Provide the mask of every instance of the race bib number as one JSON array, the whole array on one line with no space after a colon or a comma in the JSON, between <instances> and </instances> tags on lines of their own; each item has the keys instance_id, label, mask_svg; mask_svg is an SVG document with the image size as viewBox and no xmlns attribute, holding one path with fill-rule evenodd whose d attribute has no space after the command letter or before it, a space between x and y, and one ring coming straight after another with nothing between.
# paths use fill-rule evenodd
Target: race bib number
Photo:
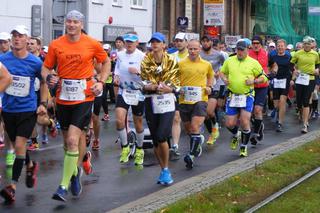
<instances>
[{"instance_id":1,"label":"race bib number","mask_svg":"<svg viewBox=\"0 0 320 213\"><path fill-rule=\"evenodd\" d=\"M12 75L12 82L10 86L6 89L6 93L13 96L21 97L25 97L29 95L30 89L30 77L26 77L14 75Z\"/></svg>"},{"instance_id":2,"label":"race bib number","mask_svg":"<svg viewBox=\"0 0 320 213\"><path fill-rule=\"evenodd\" d=\"M61 100L70 101L80 101L85 100L85 95L84 91L86 88L86 81L85 79L81 80L76 80L64 79L62 80L60 98Z\"/></svg>"},{"instance_id":3,"label":"race bib number","mask_svg":"<svg viewBox=\"0 0 320 213\"><path fill-rule=\"evenodd\" d=\"M174 94L170 93L170 94L157 95L153 95L152 97L152 101L153 113L158 114L163 114L167 112L171 112L175 111L175 98Z\"/></svg>"},{"instance_id":4,"label":"race bib number","mask_svg":"<svg viewBox=\"0 0 320 213\"><path fill-rule=\"evenodd\" d=\"M35 77L34 86L35 91L39 91L40 87L40 81L37 77L36 79Z\"/></svg>"},{"instance_id":5,"label":"race bib number","mask_svg":"<svg viewBox=\"0 0 320 213\"><path fill-rule=\"evenodd\" d=\"M309 85L310 76L308 74L300 73L298 77L297 78L295 83L297 84L304 85Z\"/></svg>"},{"instance_id":6,"label":"race bib number","mask_svg":"<svg viewBox=\"0 0 320 213\"><path fill-rule=\"evenodd\" d=\"M138 90L131 90L123 89L122 94L122 96L126 104L130 105L137 106L139 102L140 91Z\"/></svg>"},{"instance_id":7,"label":"race bib number","mask_svg":"<svg viewBox=\"0 0 320 213\"><path fill-rule=\"evenodd\" d=\"M246 102L247 96L245 95L238 95L232 94L230 102L230 107L246 107Z\"/></svg>"},{"instance_id":8,"label":"race bib number","mask_svg":"<svg viewBox=\"0 0 320 213\"><path fill-rule=\"evenodd\" d=\"M276 88L285 89L286 87L286 80L288 79L277 79L275 78L273 82L274 84L274 88Z\"/></svg>"},{"instance_id":9,"label":"race bib number","mask_svg":"<svg viewBox=\"0 0 320 213\"><path fill-rule=\"evenodd\" d=\"M202 101L202 88L200 87L184 87L184 101L189 102L195 103L201 101Z\"/></svg>"}]
</instances>

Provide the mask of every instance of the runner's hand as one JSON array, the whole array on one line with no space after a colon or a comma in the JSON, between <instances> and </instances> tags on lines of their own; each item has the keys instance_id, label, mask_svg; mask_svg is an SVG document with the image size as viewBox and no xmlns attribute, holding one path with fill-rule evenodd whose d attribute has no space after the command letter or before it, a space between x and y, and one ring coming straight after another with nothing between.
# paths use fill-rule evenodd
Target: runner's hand
<instances>
[{"instance_id":1,"label":"runner's hand","mask_svg":"<svg viewBox=\"0 0 320 213\"><path fill-rule=\"evenodd\" d=\"M319 69L315 69L314 74L315 75L319 75Z\"/></svg>"},{"instance_id":2,"label":"runner's hand","mask_svg":"<svg viewBox=\"0 0 320 213\"><path fill-rule=\"evenodd\" d=\"M212 91L211 87L206 87L205 90L206 94L209 95L210 95Z\"/></svg>"},{"instance_id":3,"label":"runner's hand","mask_svg":"<svg viewBox=\"0 0 320 213\"><path fill-rule=\"evenodd\" d=\"M139 70L133 67L129 67L128 70L130 73L135 74L139 74Z\"/></svg>"},{"instance_id":4,"label":"runner's hand","mask_svg":"<svg viewBox=\"0 0 320 213\"><path fill-rule=\"evenodd\" d=\"M120 84L120 79L118 75L115 75L114 78L113 82L115 83L113 84L119 86Z\"/></svg>"},{"instance_id":5,"label":"runner's hand","mask_svg":"<svg viewBox=\"0 0 320 213\"><path fill-rule=\"evenodd\" d=\"M46 115L47 114L47 110L46 107L41 104L40 104L38 108L37 109L37 114L41 116Z\"/></svg>"},{"instance_id":6,"label":"runner's hand","mask_svg":"<svg viewBox=\"0 0 320 213\"><path fill-rule=\"evenodd\" d=\"M50 74L50 75L47 76L47 83L50 89L51 87L51 89L55 88L55 87L57 84L59 80L59 77L55 75Z\"/></svg>"},{"instance_id":7,"label":"runner's hand","mask_svg":"<svg viewBox=\"0 0 320 213\"><path fill-rule=\"evenodd\" d=\"M246 79L245 83L247 83L245 84L249 86L254 84L254 79Z\"/></svg>"},{"instance_id":8,"label":"runner's hand","mask_svg":"<svg viewBox=\"0 0 320 213\"><path fill-rule=\"evenodd\" d=\"M172 91L172 88L161 82L157 88L157 92L161 94L166 93L172 93L173 89Z\"/></svg>"},{"instance_id":9,"label":"runner's hand","mask_svg":"<svg viewBox=\"0 0 320 213\"><path fill-rule=\"evenodd\" d=\"M103 86L101 82L98 82L94 83L94 85L90 88L91 92L93 92L95 96L96 96L100 95L103 89Z\"/></svg>"}]
</instances>

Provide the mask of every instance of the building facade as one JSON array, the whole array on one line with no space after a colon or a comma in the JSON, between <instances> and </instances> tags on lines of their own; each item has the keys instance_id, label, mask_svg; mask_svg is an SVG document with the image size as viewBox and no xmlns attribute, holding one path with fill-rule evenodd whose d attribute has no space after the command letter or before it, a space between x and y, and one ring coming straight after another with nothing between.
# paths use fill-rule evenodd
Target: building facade
<instances>
[{"instance_id":1,"label":"building facade","mask_svg":"<svg viewBox=\"0 0 320 213\"><path fill-rule=\"evenodd\" d=\"M68 11L75 9L81 11L86 17L84 25L85 31L91 36L103 42L112 42L118 36L130 31L136 31L140 37L140 42L144 43L149 40L153 31L154 22L155 0L30 0L26 1L16 0L1 0L0 15L0 32L4 31L9 32L15 25L22 24L27 26L30 30L32 36L39 36L43 38L44 44L48 44L52 39L56 38L64 33L64 18Z\"/></svg>"}]
</instances>

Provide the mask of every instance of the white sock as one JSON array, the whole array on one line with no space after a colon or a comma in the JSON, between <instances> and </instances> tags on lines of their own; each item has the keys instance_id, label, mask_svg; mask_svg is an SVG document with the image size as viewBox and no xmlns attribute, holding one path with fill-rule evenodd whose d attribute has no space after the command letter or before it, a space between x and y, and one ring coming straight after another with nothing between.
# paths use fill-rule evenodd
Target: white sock
<instances>
[{"instance_id":1,"label":"white sock","mask_svg":"<svg viewBox=\"0 0 320 213\"><path fill-rule=\"evenodd\" d=\"M117 130L117 131L119 135L122 147L124 147L128 145L127 137L127 133L125 128L124 128L120 130Z\"/></svg>"},{"instance_id":2,"label":"white sock","mask_svg":"<svg viewBox=\"0 0 320 213\"><path fill-rule=\"evenodd\" d=\"M143 146L144 133L144 129L141 133L138 133L136 134L137 138L137 146L138 148L142 148Z\"/></svg>"}]
</instances>

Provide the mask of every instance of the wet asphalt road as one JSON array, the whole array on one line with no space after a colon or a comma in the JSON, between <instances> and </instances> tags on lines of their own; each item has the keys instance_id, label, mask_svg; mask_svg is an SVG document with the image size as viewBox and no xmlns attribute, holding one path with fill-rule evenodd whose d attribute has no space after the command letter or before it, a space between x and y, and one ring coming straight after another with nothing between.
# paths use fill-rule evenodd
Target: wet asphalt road
<instances>
[{"instance_id":1,"label":"wet asphalt road","mask_svg":"<svg viewBox=\"0 0 320 213\"><path fill-rule=\"evenodd\" d=\"M0 203L0 212L30 212L34 213L53 212L104 212L132 201L164 188L156 183L160 170L151 148L145 151L145 163L144 168L139 168L134 166L133 161L126 165L119 165L120 145L114 143L117 137L115 129L115 122L114 115L112 112L110 122L102 122L101 131L101 150L92 153L94 169L93 174L86 176L82 176L83 192L79 198L72 197L71 193L69 193L67 202L63 203L51 199L52 195L57 188L61 179L63 159L63 153L61 135L54 139L50 139L50 144L41 146L41 150L32 153L31 158L41 163L38 175L38 182L36 188L32 189L27 189L24 183L25 177L25 171L24 169L17 188L16 195L16 202L10 206ZM171 161L170 167L175 183L185 179L215 168L231 161L238 159L239 152L230 150L229 147L230 133L223 127L220 131L220 137L215 145L208 147L205 143L203 147L203 153L200 158L196 159L195 166L192 170L186 170L183 157L177 161ZM266 118L265 139L255 149L249 145L249 154L300 135L301 125L294 113L293 107L288 112L284 127L285 131L282 133L275 133L275 125L270 118ZM0 150L0 186L3 187L7 182L8 169L5 168L4 150ZM182 154L186 153L189 146L188 137L183 133L180 142L180 150ZM319 120L312 120L310 130L315 130L319 125ZM111 113L115 107L111 105Z\"/></svg>"}]
</instances>

